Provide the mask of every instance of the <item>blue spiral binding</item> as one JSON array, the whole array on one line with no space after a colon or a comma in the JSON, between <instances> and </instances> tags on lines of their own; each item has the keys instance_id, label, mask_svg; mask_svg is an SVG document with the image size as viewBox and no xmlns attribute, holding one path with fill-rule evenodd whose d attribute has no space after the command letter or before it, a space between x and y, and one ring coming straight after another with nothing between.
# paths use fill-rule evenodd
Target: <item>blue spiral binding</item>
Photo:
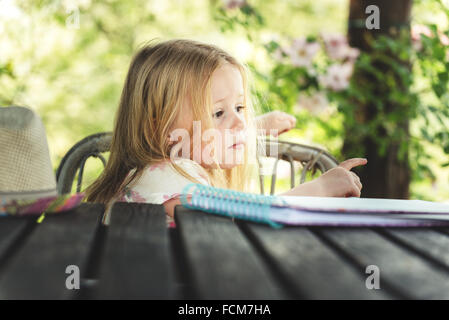
<instances>
[{"instance_id":1,"label":"blue spiral binding","mask_svg":"<svg viewBox=\"0 0 449 320\"><path fill-rule=\"evenodd\" d=\"M266 223L275 228L279 228L283 226L275 222L269 218L269 213L271 206L275 201L275 197L271 196L260 195L213 187L205 185L192 183L184 187L181 197L181 202L184 207L191 209L200 210L212 213L249 220ZM186 198L191 195L190 203Z\"/></svg>"}]
</instances>

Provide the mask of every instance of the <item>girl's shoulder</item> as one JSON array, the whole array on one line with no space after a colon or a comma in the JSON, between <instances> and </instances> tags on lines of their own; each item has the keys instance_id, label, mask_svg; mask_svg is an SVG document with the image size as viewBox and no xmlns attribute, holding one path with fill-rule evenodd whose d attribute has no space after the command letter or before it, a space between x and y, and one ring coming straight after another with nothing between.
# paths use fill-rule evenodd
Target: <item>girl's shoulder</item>
<instances>
[{"instance_id":1,"label":"girl's shoulder","mask_svg":"<svg viewBox=\"0 0 449 320\"><path fill-rule=\"evenodd\" d=\"M162 161L157 163L151 164L144 168L142 175L136 180L130 183L123 191L118 201L133 202L141 202L158 204L162 204L168 200L179 197L184 187L193 182L176 170L174 164L183 171L196 180L201 184L210 185L210 181L206 172L199 164L189 159L179 159L174 161ZM130 175L135 169L129 172Z\"/></svg>"},{"instance_id":2,"label":"girl's shoulder","mask_svg":"<svg viewBox=\"0 0 449 320\"><path fill-rule=\"evenodd\" d=\"M210 184L209 178L204 168L194 161L193 160L181 158L172 161L168 160L149 165L144 169L144 175L148 177L152 177L155 175L166 175L172 176L177 179L183 178L191 182L178 171L176 170L174 165L181 169L190 176L197 180L203 184Z\"/></svg>"}]
</instances>

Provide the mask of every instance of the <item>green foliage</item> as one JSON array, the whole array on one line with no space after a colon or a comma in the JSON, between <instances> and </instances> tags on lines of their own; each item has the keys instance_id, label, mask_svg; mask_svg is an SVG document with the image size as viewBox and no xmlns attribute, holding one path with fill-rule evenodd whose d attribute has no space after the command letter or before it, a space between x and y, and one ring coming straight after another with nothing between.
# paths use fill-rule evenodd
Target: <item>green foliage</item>
<instances>
[{"instance_id":1,"label":"green foliage","mask_svg":"<svg viewBox=\"0 0 449 320\"><path fill-rule=\"evenodd\" d=\"M232 31L236 31L237 27L243 27L246 35L249 41L253 41L252 33L258 30L261 26L265 24L264 19L261 14L250 5L246 3L241 7L237 10L230 10L220 4L216 5L212 10L214 19L220 23L219 27L222 32Z\"/></svg>"},{"instance_id":2,"label":"green foliage","mask_svg":"<svg viewBox=\"0 0 449 320\"><path fill-rule=\"evenodd\" d=\"M405 161L407 155L413 174L413 181L420 181L427 179L435 181L442 168L449 167L449 131L447 126L449 119L449 96L448 92L449 78L449 31L447 27L442 27L441 18L439 23L427 23L419 26L421 31L417 33L407 28L397 29L396 34L367 39L371 48L370 52L362 52L354 64L354 73L349 84L342 89L337 90L325 86L320 79L336 62L331 59L320 35L315 34L307 35L307 43L319 42L324 49L319 52L308 66L294 65L290 53L283 51L281 58L278 51L283 48L282 41L292 42L291 36L284 35L284 39L276 39L261 44L272 59L274 65L264 73L256 73L260 82L266 83L260 87L270 104L288 112L295 112L301 123L316 123L326 132L325 137L342 136L345 127L351 127L351 135L346 139L353 139L359 146L350 156L359 156L364 154L364 146L359 143L363 137L370 137L378 146L379 156L385 156L388 146L394 144L399 146L397 156L399 161ZM303 112L298 110L298 96L315 94L317 92L324 92L330 104L335 106L342 117L343 126L335 125L325 116L309 114L305 117ZM428 1L417 5L425 6L429 11L437 9L438 14L444 13L444 19L449 22L449 11L440 0L435 0L431 6ZM368 107L377 111L367 117L361 118L358 109ZM433 154L437 148L444 154L445 159L439 159L436 167L434 155L429 154L430 147ZM236 26L228 26L232 31ZM259 92L258 97L264 95Z\"/></svg>"},{"instance_id":3,"label":"green foliage","mask_svg":"<svg viewBox=\"0 0 449 320\"><path fill-rule=\"evenodd\" d=\"M4 3L13 3L14 7L5 7L12 12L0 14L0 105L18 104L28 106L36 111L42 118L46 128L53 165L55 169L66 152L78 141L88 135L102 131L112 131L113 119L127 70L133 54L140 45L153 39L166 40L176 37L188 37L208 42L220 32L216 29L214 34L210 35L212 21L209 12L209 3L202 1L184 3L177 1L156 1L138 0L134 1L116 0L99 1L81 0L77 1L47 0L15 0ZM79 19L79 25L70 23ZM89 177L86 182L92 181L94 177Z\"/></svg>"},{"instance_id":4,"label":"green foliage","mask_svg":"<svg viewBox=\"0 0 449 320\"><path fill-rule=\"evenodd\" d=\"M433 181L444 173L441 168L449 167L449 136L447 128L449 113L447 45L440 40L442 35L448 36L447 8L438 0L415 0L416 13L412 16L428 18L426 24L432 33L420 36L422 50L412 51L405 36L402 40L378 39L372 43L376 50L376 55L361 54L355 62L354 69L369 75L371 81L350 82L347 88L337 91L324 87L318 76L324 76L331 65L340 62L330 58L320 32L344 33L347 23L347 0L313 0L248 0L242 8L225 9L221 0L202 1L108 0L101 1L79 0L73 2L75 8L67 6L70 1L54 0L14 0L21 13L15 19L0 15L0 105L26 105L36 109L43 119L46 127L54 168L58 165L62 157L75 142L92 133L111 130L114 116L126 72L132 55L141 44L155 38L162 40L178 37L191 38L219 45L248 64L254 76L254 94L263 113L277 108L292 113L297 117L297 129L284 135L283 139L319 144L341 159L342 138L346 125L355 125L358 136L373 135L376 139L378 130L385 130L391 138L402 142L402 151L408 150L417 190L423 190L423 180ZM312 68L293 66L284 55L284 60L275 58L276 49L285 47L301 36L306 37L308 43L318 42L321 48L314 58ZM323 91L330 106L322 112L314 114L303 108L299 108L298 97L311 97ZM371 103L376 106L379 115L364 126L353 109ZM411 118L410 135L406 135L399 124L404 117ZM79 27L69 25L69 19L78 13ZM87 168L89 183L101 165L91 169ZM398 105L397 112L390 113L386 105ZM391 53L399 55L400 61L389 59ZM401 61L413 61L412 68ZM363 146L359 146L358 155L363 155ZM379 142L381 153L386 151ZM422 191L413 191L415 196Z\"/></svg>"}]
</instances>

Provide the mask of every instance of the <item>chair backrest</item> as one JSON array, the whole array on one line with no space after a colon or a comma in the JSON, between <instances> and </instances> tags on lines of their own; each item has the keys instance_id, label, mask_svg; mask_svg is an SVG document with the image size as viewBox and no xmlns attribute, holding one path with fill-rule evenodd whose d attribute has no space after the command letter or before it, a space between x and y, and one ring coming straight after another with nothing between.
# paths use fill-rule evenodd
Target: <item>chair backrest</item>
<instances>
[{"instance_id":1,"label":"chair backrest","mask_svg":"<svg viewBox=\"0 0 449 320\"><path fill-rule=\"evenodd\" d=\"M93 157L99 158L103 163L104 167L106 165L106 161L101 154L110 150L112 136L112 132L103 132L101 133L93 134L81 140L72 147L65 155L61 161L56 173L57 187L59 193L62 194L71 192L72 186L77 172L79 171L76 191L80 193L84 168L85 164L88 158Z\"/></svg>"},{"instance_id":2,"label":"chair backrest","mask_svg":"<svg viewBox=\"0 0 449 320\"><path fill-rule=\"evenodd\" d=\"M259 157L271 157L276 159L270 174L271 175L270 194L273 195L275 191L278 164L280 160L288 161L290 165L290 186L291 188L295 187L295 170L294 161L298 162L302 165L302 169L299 180L299 185L305 182L307 172L312 171L313 175L317 169L323 173L339 165L338 162L330 153L320 148L301 144L275 140L267 140L262 144L265 148L259 148ZM261 172L259 173L260 189L261 194L264 194L264 176Z\"/></svg>"},{"instance_id":3,"label":"chair backrest","mask_svg":"<svg viewBox=\"0 0 449 320\"><path fill-rule=\"evenodd\" d=\"M324 150L319 148L295 143L269 140L264 142L265 148L259 148L259 161L261 157L271 157L276 159L271 174L271 183L270 194L274 194L277 176L276 171L279 160L287 160L290 164L290 184L292 188L295 186L295 174L294 161L299 162L302 166L302 171L300 177L299 184L304 182L308 171L314 172L318 169L322 173L338 165L338 161L330 154ZM72 186L77 173L78 172L76 191L80 193L85 163L89 157L94 157L99 158L105 167L106 161L101 153L109 151L112 137L112 132L103 132L88 136L77 143L68 151L61 161L56 174L58 192L61 194L71 192ZM264 176L261 171L259 175L260 187L260 192L264 195Z\"/></svg>"}]
</instances>

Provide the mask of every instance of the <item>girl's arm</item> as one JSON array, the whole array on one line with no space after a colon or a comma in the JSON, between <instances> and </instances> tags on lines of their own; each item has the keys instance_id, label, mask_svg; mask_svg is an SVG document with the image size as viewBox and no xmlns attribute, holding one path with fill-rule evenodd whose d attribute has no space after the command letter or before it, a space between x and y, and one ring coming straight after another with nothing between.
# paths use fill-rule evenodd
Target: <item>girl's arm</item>
<instances>
[{"instance_id":1,"label":"girl's arm","mask_svg":"<svg viewBox=\"0 0 449 320\"><path fill-rule=\"evenodd\" d=\"M343 162L337 167L326 172L315 180L302 184L282 194L288 196L310 196L333 197L360 197L361 193L362 185L358 176L354 172L350 171L353 167L366 164L368 160L360 158L355 158L353 159L349 159Z\"/></svg>"},{"instance_id":2,"label":"girl's arm","mask_svg":"<svg viewBox=\"0 0 449 320\"><path fill-rule=\"evenodd\" d=\"M339 166L328 171L316 179L300 185L280 195L287 196L310 196L333 197L360 197L362 185L358 176L350 170L354 167L367 164L367 160L363 158L354 158L341 162ZM166 213L172 217L174 216L174 209L176 205L181 205L180 199L176 198L164 202L163 206L164 206Z\"/></svg>"},{"instance_id":3,"label":"girl's arm","mask_svg":"<svg viewBox=\"0 0 449 320\"><path fill-rule=\"evenodd\" d=\"M174 209L176 205L181 205L181 203L180 199L176 198L175 199L171 199L163 203L163 204L165 211L169 216L173 218L174 216Z\"/></svg>"}]
</instances>

